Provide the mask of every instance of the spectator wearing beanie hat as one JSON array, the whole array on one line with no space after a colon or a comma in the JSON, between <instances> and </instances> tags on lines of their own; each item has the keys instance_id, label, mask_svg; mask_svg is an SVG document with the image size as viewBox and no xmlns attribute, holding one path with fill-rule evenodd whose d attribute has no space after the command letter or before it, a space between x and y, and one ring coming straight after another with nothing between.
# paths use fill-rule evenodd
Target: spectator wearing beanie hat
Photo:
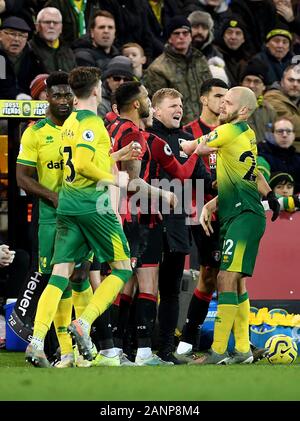
<instances>
[{"instance_id":1,"label":"spectator wearing beanie hat","mask_svg":"<svg viewBox=\"0 0 300 421\"><path fill-rule=\"evenodd\" d=\"M231 17L225 20L221 29L221 36L216 42L218 50L222 53L225 64L225 70L229 80L230 86L234 86L239 85L240 75L247 64L252 54L252 49L247 38L247 28L243 20L238 15L232 15Z\"/></svg>"},{"instance_id":2,"label":"spectator wearing beanie hat","mask_svg":"<svg viewBox=\"0 0 300 421\"><path fill-rule=\"evenodd\" d=\"M102 99L100 104L98 108L98 113L101 117L105 117L106 114L111 111L111 96L116 90L119 86L125 82L134 80L134 73L132 64L131 60L127 57L119 55L112 58L103 72L102 79L103 84L102 87Z\"/></svg>"},{"instance_id":3,"label":"spectator wearing beanie hat","mask_svg":"<svg viewBox=\"0 0 300 421\"><path fill-rule=\"evenodd\" d=\"M202 53L192 47L191 25L188 19L182 16L175 16L170 21L166 29L166 36L168 41L164 48L164 52L152 62L146 71L144 81L150 95L151 96L159 89L167 87L177 89L183 96L183 125L199 117L200 109L199 99L201 86L204 80L211 78L211 74L209 70L207 61Z\"/></svg>"},{"instance_id":4,"label":"spectator wearing beanie hat","mask_svg":"<svg viewBox=\"0 0 300 421\"><path fill-rule=\"evenodd\" d=\"M240 83L241 85L250 89L255 93L257 100L257 108L248 120L249 124L256 134L257 143L265 141L267 137L271 134L274 121L275 121L277 114L273 107L264 100L263 95L264 92L268 83L267 76L268 67L263 62L253 59L248 64L241 75Z\"/></svg>"},{"instance_id":5,"label":"spectator wearing beanie hat","mask_svg":"<svg viewBox=\"0 0 300 421\"><path fill-rule=\"evenodd\" d=\"M254 58L258 59L266 64L268 69L267 76L269 84L280 81L282 77L284 71L290 62L293 56L292 49L292 35L289 31L287 25L282 24L278 24L266 35L266 41L260 53L256 54Z\"/></svg>"},{"instance_id":6,"label":"spectator wearing beanie hat","mask_svg":"<svg viewBox=\"0 0 300 421\"><path fill-rule=\"evenodd\" d=\"M273 29L276 27L277 21L288 26L290 32L300 35L300 20L299 11L297 12L297 5L298 1L293 0L289 2L281 0L231 0L230 7L233 13L239 14L247 24L249 37L255 49L255 53L259 52L266 39L266 35ZM296 4L293 6L290 4L292 3Z\"/></svg>"},{"instance_id":7,"label":"spectator wearing beanie hat","mask_svg":"<svg viewBox=\"0 0 300 421\"><path fill-rule=\"evenodd\" d=\"M5 72L5 78L0 79L0 98L5 99L14 99L19 95L29 95L30 91L29 87L31 81L36 75L44 72L44 67L35 54L29 47L27 42L29 34L31 30L26 21L21 18L14 16L10 16L3 20L0 29L0 58L5 65L5 69L1 69Z\"/></svg>"},{"instance_id":8,"label":"spectator wearing beanie hat","mask_svg":"<svg viewBox=\"0 0 300 421\"><path fill-rule=\"evenodd\" d=\"M204 12L200 11L193 11L188 17L189 22L191 23L192 37L192 46L202 52L207 59L217 56L222 58L222 55L212 44L214 37L213 31L214 23L209 13Z\"/></svg>"},{"instance_id":9,"label":"spectator wearing beanie hat","mask_svg":"<svg viewBox=\"0 0 300 421\"><path fill-rule=\"evenodd\" d=\"M49 75L50 74L40 74L35 77L32 81L30 85L30 93L33 100L46 100L46 92L47 88L46 81Z\"/></svg>"},{"instance_id":10,"label":"spectator wearing beanie hat","mask_svg":"<svg viewBox=\"0 0 300 421\"><path fill-rule=\"evenodd\" d=\"M221 28L224 20L231 16L232 13L228 6L228 0L217 0L219 1L213 0L188 0L186 1L182 1L183 5L182 6L182 13L187 16L191 13L195 11L199 11L209 13L214 23L214 34L215 38L219 37Z\"/></svg>"}]
</instances>

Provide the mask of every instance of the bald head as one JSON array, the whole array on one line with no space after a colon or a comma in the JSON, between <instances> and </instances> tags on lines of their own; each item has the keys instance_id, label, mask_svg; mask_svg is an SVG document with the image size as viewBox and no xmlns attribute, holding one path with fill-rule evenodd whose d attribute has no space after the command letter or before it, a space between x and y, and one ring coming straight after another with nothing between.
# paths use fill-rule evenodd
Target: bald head
<instances>
[{"instance_id":1,"label":"bald head","mask_svg":"<svg viewBox=\"0 0 300 421\"><path fill-rule=\"evenodd\" d=\"M237 103L238 103L240 108L245 107L247 107L249 112L248 117L248 119L255 110L257 106L257 100L255 95L253 91L246 87L238 86L230 89L233 93L236 98Z\"/></svg>"},{"instance_id":2,"label":"bald head","mask_svg":"<svg viewBox=\"0 0 300 421\"><path fill-rule=\"evenodd\" d=\"M246 121L252 114L255 110L257 106L257 100L255 95L253 91L248 88L239 86L230 89L226 94L224 98L223 102L221 106L221 112L219 117L220 123L227 123L239 121Z\"/></svg>"}]
</instances>

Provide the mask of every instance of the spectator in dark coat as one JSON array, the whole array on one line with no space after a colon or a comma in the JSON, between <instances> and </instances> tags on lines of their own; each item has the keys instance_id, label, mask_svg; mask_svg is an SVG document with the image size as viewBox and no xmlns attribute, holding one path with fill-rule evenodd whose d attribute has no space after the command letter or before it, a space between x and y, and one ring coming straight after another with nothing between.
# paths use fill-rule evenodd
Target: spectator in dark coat
<instances>
[{"instance_id":1,"label":"spectator in dark coat","mask_svg":"<svg viewBox=\"0 0 300 421\"><path fill-rule=\"evenodd\" d=\"M147 59L151 61L153 53L152 38L147 17L145 0L99 0L101 9L109 11L115 18L117 32L116 41L116 45L119 49L124 44L130 42L135 42L139 44L143 47Z\"/></svg>"},{"instance_id":2,"label":"spectator in dark coat","mask_svg":"<svg viewBox=\"0 0 300 421\"><path fill-rule=\"evenodd\" d=\"M259 156L264 158L265 161L259 160L259 165L263 171L272 173L277 172L285 172L291 174L295 182L295 191L300 193L300 154L298 153L293 145L295 140L295 132L293 122L287 118L281 117L274 122L273 137L273 142L269 141L258 145L258 150Z\"/></svg>"},{"instance_id":3,"label":"spectator in dark coat","mask_svg":"<svg viewBox=\"0 0 300 421\"><path fill-rule=\"evenodd\" d=\"M221 37L215 41L218 49L222 54L225 65L225 70L228 77L230 86L234 86L239 85L240 75L247 64L252 54L251 46L248 41L246 25L240 17L236 15L232 15L232 17L225 20L221 30Z\"/></svg>"},{"instance_id":4,"label":"spectator in dark coat","mask_svg":"<svg viewBox=\"0 0 300 421\"><path fill-rule=\"evenodd\" d=\"M265 44L263 47L261 52L257 54L254 58L259 60L267 65L268 69L267 79L269 84L272 84L277 81L281 80L283 73L286 67L290 64L293 54L291 50L292 44L292 34L289 32L288 27L281 25L276 25L267 35Z\"/></svg>"},{"instance_id":5,"label":"spectator in dark coat","mask_svg":"<svg viewBox=\"0 0 300 421\"><path fill-rule=\"evenodd\" d=\"M4 58L6 67L5 72L5 78L0 79L0 99L14 99L20 94L30 94L29 86L31 81L37 74L44 73L44 68L36 56L27 43L28 35L30 32L30 28L24 20L15 16L11 16L4 20L0 29L0 56Z\"/></svg>"},{"instance_id":6,"label":"spectator in dark coat","mask_svg":"<svg viewBox=\"0 0 300 421\"><path fill-rule=\"evenodd\" d=\"M175 16L180 14L180 10L177 4L177 0L156 0L156 2L148 0L144 1L150 30L152 38L153 48L152 54L154 59L163 52L164 45L167 41L166 37L165 30L169 23L171 18Z\"/></svg>"},{"instance_id":7,"label":"spectator in dark coat","mask_svg":"<svg viewBox=\"0 0 300 421\"><path fill-rule=\"evenodd\" d=\"M247 24L247 30L252 43L254 47L255 52L259 52L264 42L267 35L279 22L288 25L290 32L300 33L299 15L292 14L292 16L280 7L277 13L275 3L279 3L272 0L232 0L230 4L230 8L232 12L240 15ZM280 1L281 5L284 3Z\"/></svg>"},{"instance_id":8,"label":"spectator in dark coat","mask_svg":"<svg viewBox=\"0 0 300 421\"><path fill-rule=\"evenodd\" d=\"M35 53L43 64L47 73L50 73L54 71L64 71L69 72L76 66L75 57L73 51L60 40L60 36L63 28L62 21L62 15L58 9L51 7L41 9L37 16L36 29L36 33L29 43Z\"/></svg>"},{"instance_id":9,"label":"spectator in dark coat","mask_svg":"<svg viewBox=\"0 0 300 421\"><path fill-rule=\"evenodd\" d=\"M125 82L134 80L134 75L132 63L130 59L124 56L115 56L109 63L107 67L103 73L102 78L103 85L102 86L102 97L101 102L98 108L98 113L101 117L105 117L106 114L111 111L111 95L116 91L119 86Z\"/></svg>"},{"instance_id":10,"label":"spectator in dark coat","mask_svg":"<svg viewBox=\"0 0 300 421\"><path fill-rule=\"evenodd\" d=\"M103 71L113 57L119 54L118 50L114 45L116 29L115 26L115 21L113 15L109 12L102 10L95 13L90 23L89 34L82 37L73 43L73 46L77 64L79 66L91 66L100 68Z\"/></svg>"},{"instance_id":11,"label":"spectator in dark coat","mask_svg":"<svg viewBox=\"0 0 300 421\"><path fill-rule=\"evenodd\" d=\"M80 9L78 9L78 4L72 0L47 0L45 7L54 7L60 10L63 20L63 28L62 39L66 44L71 45L77 38L86 34L86 30L88 26L89 19L95 7L99 10L101 1L93 0L83 1Z\"/></svg>"}]
</instances>

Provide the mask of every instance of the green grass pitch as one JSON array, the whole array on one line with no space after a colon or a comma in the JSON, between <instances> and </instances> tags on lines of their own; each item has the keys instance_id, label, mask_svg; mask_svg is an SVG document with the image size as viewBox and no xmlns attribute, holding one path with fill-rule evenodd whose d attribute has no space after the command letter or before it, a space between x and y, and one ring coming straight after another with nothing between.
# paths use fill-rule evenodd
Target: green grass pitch
<instances>
[{"instance_id":1,"label":"green grass pitch","mask_svg":"<svg viewBox=\"0 0 300 421\"><path fill-rule=\"evenodd\" d=\"M0 351L0 401L33 401L127 401L220 401L300 401L299 377L300 373L300 358L292 366L273 366L263 361L254 365L212 366L141 367L105 367L62 369L37 369L24 362L24 353Z\"/></svg>"}]
</instances>

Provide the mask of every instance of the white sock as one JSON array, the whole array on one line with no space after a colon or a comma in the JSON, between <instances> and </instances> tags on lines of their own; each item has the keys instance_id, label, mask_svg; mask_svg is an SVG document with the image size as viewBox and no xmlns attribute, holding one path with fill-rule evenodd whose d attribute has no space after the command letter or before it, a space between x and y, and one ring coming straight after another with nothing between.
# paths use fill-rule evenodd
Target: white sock
<instances>
[{"instance_id":1,"label":"white sock","mask_svg":"<svg viewBox=\"0 0 300 421\"><path fill-rule=\"evenodd\" d=\"M123 353L123 349L121 348L116 347L114 348L116 351L117 355L121 356Z\"/></svg>"},{"instance_id":2,"label":"white sock","mask_svg":"<svg viewBox=\"0 0 300 421\"><path fill-rule=\"evenodd\" d=\"M151 357L152 353L152 351L150 347L142 347L144 348L139 348L138 347L136 356L140 358L145 359Z\"/></svg>"},{"instance_id":3,"label":"white sock","mask_svg":"<svg viewBox=\"0 0 300 421\"><path fill-rule=\"evenodd\" d=\"M36 337L34 336L33 336L31 341L30 343L34 348L38 350L42 350L43 352L44 348L44 340Z\"/></svg>"},{"instance_id":4,"label":"white sock","mask_svg":"<svg viewBox=\"0 0 300 421\"><path fill-rule=\"evenodd\" d=\"M178 344L177 351L175 351L179 354L184 354L190 352L192 349L192 344L190 344L186 342L182 341L180 341L179 346Z\"/></svg>"},{"instance_id":5,"label":"white sock","mask_svg":"<svg viewBox=\"0 0 300 421\"><path fill-rule=\"evenodd\" d=\"M63 361L67 359L73 359L74 361L74 354L72 353L69 353L61 355L61 361Z\"/></svg>"},{"instance_id":6,"label":"white sock","mask_svg":"<svg viewBox=\"0 0 300 421\"><path fill-rule=\"evenodd\" d=\"M118 354L115 348L108 348L110 349L100 350L99 354L100 354L109 358L112 358L117 356Z\"/></svg>"}]
</instances>

